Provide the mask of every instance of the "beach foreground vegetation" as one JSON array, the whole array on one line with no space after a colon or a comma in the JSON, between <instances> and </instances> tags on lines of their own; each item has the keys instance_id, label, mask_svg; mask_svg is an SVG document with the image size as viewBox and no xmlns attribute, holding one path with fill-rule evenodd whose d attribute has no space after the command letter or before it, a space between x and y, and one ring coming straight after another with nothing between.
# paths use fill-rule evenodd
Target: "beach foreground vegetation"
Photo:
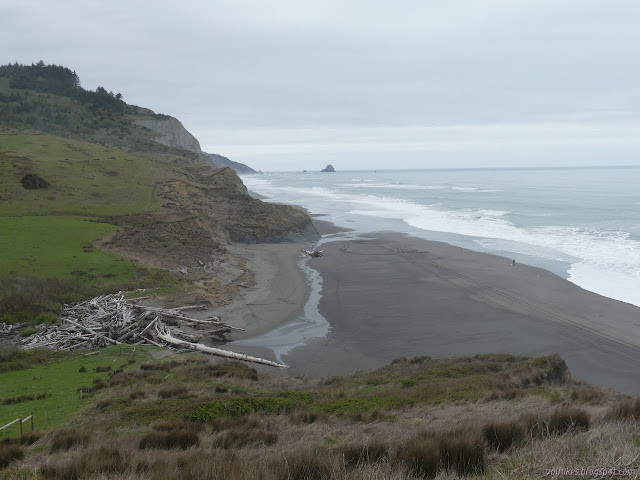
<instances>
[{"instance_id":1,"label":"beach foreground vegetation","mask_svg":"<svg viewBox=\"0 0 640 480\"><path fill-rule=\"evenodd\" d=\"M26 368L0 374L0 381L11 387L12 396L31 394L20 387L78 396L66 414L44 426L41 417L54 396L27 400L21 408L36 412L36 433L4 432L0 445L0 457L5 464L2 478L64 479L79 478L218 479L295 479L540 478L554 468L598 468L633 469L640 450L636 399L573 381L560 356L526 358L509 355L482 355L444 359L424 357L397 360L383 368L342 377L313 378L273 376L236 361L219 362L196 354L180 354L159 358L160 349L148 348L134 352L132 347L110 347L90 356L79 353L51 356L49 365L25 364ZM0 419L19 415L19 404L0 404ZM41 386L26 378L58 383Z\"/></svg>"}]
</instances>

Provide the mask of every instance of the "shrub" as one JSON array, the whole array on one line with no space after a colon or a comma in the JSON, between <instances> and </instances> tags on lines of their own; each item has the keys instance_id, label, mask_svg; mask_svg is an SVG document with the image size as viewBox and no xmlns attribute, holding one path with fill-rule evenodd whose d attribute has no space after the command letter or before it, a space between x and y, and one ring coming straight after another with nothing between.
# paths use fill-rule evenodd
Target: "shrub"
<instances>
[{"instance_id":1,"label":"shrub","mask_svg":"<svg viewBox=\"0 0 640 480\"><path fill-rule=\"evenodd\" d=\"M114 372L114 374L109 378L109 382L110 386L120 385L131 384L141 377L140 372L125 372L127 373L121 372Z\"/></svg>"},{"instance_id":2,"label":"shrub","mask_svg":"<svg viewBox=\"0 0 640 480\"><path fill-rule=\"evenodd\" d=\"M85 366L81 366L79 369L79 373L80 372L82 373L87 372L87 370Z\"/></svg>"},{"instance_id":3,"label":"shrub","mask_svg":"<svg viewBox=\"0 0 640 480\"><path fill-rule=\"evenodd\" d=\"M416 380L412 379L403 379L401 383L403 388L407 388L415 386L417 384Z\"/></svg>"},{"instance_id":4,"label":"shrub","mask_svg":"<svg viewBox=\"0 0 640 480\"><path fill-rule=\"evenodd\" d=\"M381 462L389 457L389 449L387 445L381 442L374 441L366 444L352 444L343 446L338 450L341 455L346 466L351 467L361 466L368 463L372 464Z\"/></svg>"},{"instance_id":5,"label":"shrub","mask_svg":"<svg viewBox=\"0 0 640 480\"><path fill-rule=\"evenodd\" d=\"M103 400L97 403L96 405L96 409L101 410L103 410L107 408L113 404L111 403L113 403L111 399L106 399L108 400Z\"/></svg>"},{"instance_id":6,"label":"shrub","mask_svg":"<svg viewBox=\"0 0 640 480\"><path fill-rule=\"evenodd\" d=\"M97 449L85 452L83 454L65 458L62 459L58 458L50 460L40 467L40 472L42 477L48 480L77 480L81 478L94 478L99 473L100 478L107 477L111 478L111 474L126 473L131 467L131 458L117 448L102 446Z\"/></svg>"},{"instance_id":7,"label":"shrub","mask_svg":"<svg viewBox=\"0 0 640 480\"><path fill-rule=\"evenodd\" d=\"M588 414L584 410L576 408L563 408L555 411L552 415L549 422L549 432L552 434L562 434L572 430L583 430L585 431L589 429L590 419Z\"/></svg>"},{"instance_id":8,"label":"shrub","mask_svg":"<svg viewBox=\"0 0 640 480\"><path fill-rule=\"evenodd\" d=\"M86 446L89 442L89 434L84 432L74 431L63 431L57 433L54 437L51 444L51 453L59 451L65 451L75 446Z\"/></svg>"},{"instance_id":9,"label":"shrub","mask_svg":"<svg viewBox=\"0 0 640 480\"><path fill-rule=\"evenodd\" d=\"M435 439L416 438L407 442L399 448L395 455L395 462L404 465L410 475L420 478L434 478L437 474L441 464L440 455L440 451Z\"/></svg>"},{"instance_id":10,"label":"shrub","mask_svg":"<svg viewBox=\"0 0 640 480\"><path fill-rule=\"evenodd\" d=\"M6 437L0 441L0 445L10 445L8 444L28 446L31 445L37 441L42 437L43 433L39 431L34 431L25 433L19 437L16 438Z\"/></svg>"},{"instance_id":11,"label":"shrub","mask_svg":"<svg viewBox=\"0 0 640 480\"><path fill-rule=\"evenodd\" d=\"M157 393L160 398L168 398L179 397L187 393L188 389L183 385L178 384L174 384L166 387L162 389Z\"/></svg>"},{"instance_id":12,"label":"shrub","mask_svg":"<svg viewBox=\"0 0 640 480\"><path fill-rule=\"evenodd\" d=\"M241 427L248 428L257 428L261 425L259 421L254 418L248 417L230 417L226 418L215 418L211 423L213 433L222 431Z\"/></svg>"},{"instance_id":13,"label":"shrub","mask_svg":"<svg viewBox=\"0 0 640 480\"><path fill-rule=\"evenodd\" d=\"M278 439L278 435L263 429L246 428L242 429L227 430L216 437L213 441L213 447L218 448L229 449L245 447L250 445L255 446L263 445L268 446L274 445Z\"/></svg>"},{"instance_id":14,"label":"shrub","mask_svg":"<svg viewBox=\"0 0 640 480\"><path fill-rule=\"evenodd\" d=\"M22 447L12 444L0 444L0 469L2 469L9 465L12 461L17 460L23 459L25 455L25 451Z\"/></svg>"},{"instance_id":15,"label":"shrub","mask_svg":"<svg viewBox=\"0 0 640 480\"><path fill-rule=\"evenodd\" d=\"M40 400L45 399L52 394L48 392L42 392L38 394L33 393L20 395L16 397L11 397L3 399L0 403L4 405L16 404L34 400Z\"/></svg>"},{"instance_id":16,"label":"shrub","mask_svg":"<svg viewBox=\"0 0 640 480\"><path fill-rule=\"evenodd\" d=\"M146 393L143 391L133 391L135 392L131 392L129 396L130 399L133 400L141 399L146 397Z\"/></svg>"},{"instance_id":17,"label":"shrub","mask_svg":"<svg viewBox=\"0 0 640 480\"><path fill-rule=\"evenodd\" d=\"M332 472L330 459L326 453L312 450L304 450L302 451L292 452L270 463L270 468L277 478L292 480L324 480L330 478Z\"/></svg>"},{"instance_id":18,"label":"shrub","mask_svg":"<svg viewBox=\"0 0 640 480\"><path fill-rule=\"evenodd\" d=\"M539 415L535 415L530 413L525 413L520 418L520 422L523 426L527 435L531 436L533 438L541 438L549 435L549 427L548 420Z\"/></svg>"},{"instance_id":19,"label":"shrub","mask_svg":"<svg viewBox=\"0 0 640 480\"><path fill-rule=\"evenodd\" d=\"M156 431L166 432L180 430L186 430L199 432L203 429L203 425L201 423L180 421L174 420L162 420L152 425L152 429Z\"/></svg>"},{"instance_id":20,"label":"shrub","mask_svg":"<svg viewBox=\"0 0 640 480\"><path fill-rule=\"evenodd\" d=\"M97 366L95 370L98 373L107 372L111 371L112 367L108 365L106 366Z\"/></svg>"},{"instance_id":21,"label":"shrub","mask_svg":"<svg viewBox=\"0 0 640 480\"><path fill-rule=\"evenodd\" d=\"M368 412L364 411L360 411L353 414L349 417L355 422L366 423L372 423L374 422L388 419L388 415L382 410L378 408L374 408L374 409Z\"/></svg>"},{"instance_id":22,"label":"shrub","mask_svg":"<svg viewBox=\"0 0 640 480\"><path fill-rule=\"evenodd\" d=\"M25 189L35 189L48 188L49 183L38 175L30 173L23 176L20 182Z\"/></svg>"},{"instance_id":23,"label":"shrub","mask_svg":"<svg viewBox=\"0 0 640 480\"><path fill-rule=\"evenodd\" d=\"M0 321L10 321L9 323L23 322L31 324L36 323L42 323L40 314L46 314L57 317L63 304L70 303L93 297L97 291L96 287L85 284L76 279L65 279L57 277L43 278L18 276L14 275L0 276Z\"/></svg>"},{"instance_id":24,"label":"shrub","mask_svg":"<svg viewBox=\"0 0 640 480\"><path fill-rule=\"evenodd\" d=\"M181 373L186 376L193 377L215 378L224 377L231 377L239 379L246 379L254 381L258 381L259 377L256 369L249 367L243 363L238 361L227 361L219 363L189 366L182 369Z\"/></svg>"},{"instance_id":25,"label":"shrub","mask_svg":"<svg viewBox=\"0 0 640 480\"><path fill-rule=\"evenodd\" d=\"M325 414L313 411L296 411L290 415L289 420L294 424L309 424L314 423L321 420L326 420L327 416Z\"/></svg>"},{"instance_id":26,"label":"shrub","mask_svg":"<svg viewBox=\"0 0 640 480\"><path fill-rule=\"evenodd\" d=\"M52 313L41 313L35 317L35 323L40 324L55 325L58 321L58 316Z\"/></svg>"},{"instance_id":27,"label":"shrub","mask_svg":"<svg viewBox=\"0 0 640 480\"><path fill-rule=\"evenodd\" d=\"M610 410L607 416L609 418L613 418L623 420L631 420L640 421L640 398L629 401L621 401L614 405Z\"/></svg>"},{"instance_id":28,"label":"shrub","mask_svg":"<svg viewBox=\"0 0 640 480\"><path fill-rule=\"evenodd\" d=\"M431 360L433 358L429 356L418 356L416 357L415 357L410 360L409 361L410 364L422 364L427 362Z\"/></svg>"},{"instance_id":29,"label":"shrub","mask_svg":"<svg viewBox=\"0 0 640 480\"><path fill-rule=\"evenodd\" d=\"M0 345L0 362L8 362L13 360L20 355L21 351L17 345Z\"/></svg>"},{"instance_id":30,"label":"shrub","mask_svg":"<svg viewBox=\"0 0 640 480\"><path fill-rule=\"evenodd\" d=\"M24 328L20 333L20 336L23 337L27 337L32 335L38 333L39 329L34 327Z\"/></svg>"},{"instance_id":31,"label":"shrub","mask_svg":"<svg viewBox=\"0 0 640 480\"><path fill-rule=\"evenodd\" d=\"M499 452L503 452L512 446L518 446L524 438L525 430L521 423L514 421L509 422L487 424L483 429L483 435L489 447Z\"/></svg>"},{"instance_id":32,"label":"shrub","mask_svg":"<svg viewBox=\"0 0 640 480\"><path fill-rule=\"evenodd\" d=\"M474 434L470 432L457 432L441 437L438 441L441 461L445 470L450 470L454 471L461 476L478 475L484 473L486 466L486 455L484 442L480 435Z\"/></svg>"},{"instance_id":33,"label":"shrub","mask_svg":"<svg viewBox=\"0 0 640 480\"><path fill-rule=\"evenodd\" d=\"M170 362L154 363L148 363L140 365L140 369L143 370L150 371L148 370L155 371L168 371L175 367L179 365L180 363L176 361L168 361Z\"/></svg>"},{"instance_id":34,"label":"shrub","mask_svg":"<svg viewBox=\"0 0 640 480\"><path fill-rule=\"evenodd\" d=\"M297 406L310 402L312 398L310 395L299 392L283 392L276 396L254 397L228 398L206 402L202 403L193 409L189 416L193 420L206 422L221 417L238 417L260 412L268 414L273 414L282 413L290 411Z\"/></svg>"},{"instance_id":35,"label":"shrub","mask_svg":"<svg viewBox=\"0 0 640 480\"><path fill-rule=\"evenodd\" d=\"M575 386L570 395L570 399L575 402L588 403L598 403L604 398L604 394L599 388L591 386Z\"/></svg>"},{"instance_id":36,"label":"shrub","mask_svg":"<svg viewBox=\"0 0 640 480\"><path fill-rule=\"evenodd\" d=\"M77 393L86 394L86 395L90 395L101 389L107 388L107 384L103 381L100 379L94 379L93 385L90 387L86 386L82 386L77 389Z\"/></svg>"},{"instance_id":37,"label":"shrub","mask_svg":"<svg viewBox=\"0 0 640 480\"><path fill-rule=\"evenodd\" d=\"M155 431L143 436L139 444L139 449L174 449L178 448L184 450L199 443L199 437L197 432L189 430L174 430L167 432L159 432Z\"/></svg>"}]
</instances>

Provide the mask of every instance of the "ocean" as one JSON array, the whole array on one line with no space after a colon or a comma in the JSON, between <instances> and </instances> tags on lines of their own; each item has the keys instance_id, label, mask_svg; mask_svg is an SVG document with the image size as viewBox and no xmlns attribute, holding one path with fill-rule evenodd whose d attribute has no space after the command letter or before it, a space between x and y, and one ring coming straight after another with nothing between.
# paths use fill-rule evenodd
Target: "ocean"
<instances>
[{"instance_id":1,"label":"ocean","mask_svg":"<svg viewBox=\"0 0 640 480\"><path fill-rule=\"evenodd\" d=\"M274 173L241 176L248 189L261 195L268 201L302 206L322 219L362 234L380 231L393 231L501 256L548 270L592 292L640 306L640 168L611 167L605 168L407 170L351 171L331 173Z\"/></svg>"}]
</instances>

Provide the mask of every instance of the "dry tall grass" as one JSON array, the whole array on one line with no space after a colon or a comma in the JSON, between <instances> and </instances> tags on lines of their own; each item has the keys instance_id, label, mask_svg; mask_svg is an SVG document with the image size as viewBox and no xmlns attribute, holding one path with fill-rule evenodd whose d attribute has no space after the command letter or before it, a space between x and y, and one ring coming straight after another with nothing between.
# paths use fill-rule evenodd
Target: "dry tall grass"
<instances>
[{"instance_id":1,"label":"dry tall grass","mask_svg":"<svg viewBox=\"0 0 640 480\"><path fill-rule=\"evenodd\" d=\"M327 380L271 378L261 374L256 380L252 369L227 361L219 368L207 362L163 361L159 369L147 365L134 374L112 374L109 387L101 391L94 407L75 419L78 428L47 434L34 445L41 451L12 461L10 468L41 468L42 479L83 478L117 479L334 480L414 480L418 478L539 478L553 468L604 466L626 468L638 465L640 430L637 413L640 403L571 383L556 359L528 361L512 357L488 356L447 361L424 358L399 362L375 372L364 372L348 377ZM499 395L497 400L487 400L490 393L514 389L517 395ZM402 386L406 378L416 379L410 389ZM194 408L207 414L193 417Z\"/></svg>"}]
</instances>

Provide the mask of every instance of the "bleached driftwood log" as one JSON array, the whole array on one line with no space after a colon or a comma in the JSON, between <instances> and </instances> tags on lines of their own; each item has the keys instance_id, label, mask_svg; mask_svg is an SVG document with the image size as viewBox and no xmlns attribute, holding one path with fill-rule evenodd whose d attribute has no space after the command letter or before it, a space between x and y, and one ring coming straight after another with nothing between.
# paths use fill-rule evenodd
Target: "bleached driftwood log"
<instances>
[{"instance_id":1,"label":"bleached driftwood log","mask_svg":"<svg viewBox=\"0 0 640 480\"><path fill-rule=\"evenodd\" d=\"M61 350L102 347L108 344L120 344L125 343L137 345L149 344L159 346L169 345L189 348L206 353L282 367L282 365L262 359L211 347L190 341L177 339L168 333L166 323L185 325L194 327L207 328L207 334L224 340L224 334L231 330L244 330L222 322L218 316L205 319L188 318L182 311L202 308L197 305L168 309L138 305L125 301L123 293L112 295L105 295L86 301L64 306L60 318L60 325L40 325L40 330L35 334L25 338L23 348L27 349L43 347ZM199 336L178 330L174 334L188 340L199 340Z\"/></svg>"},{"instance_id":2,"label":"bleached driftwood log","mask_svg":"<svg viewBox=\"0 0 640 480\"><path fill-rule=\"evenodd\" d=\"M260 358L234 352L211 347L204 345L181 340L174 337L164 329L160 329L156 323L156 333L158 338L170 344L184 348L188 348L205 353L252 362L278 367L286 368L286 366L272 361Z\"/></svg>"}]
</instances>

